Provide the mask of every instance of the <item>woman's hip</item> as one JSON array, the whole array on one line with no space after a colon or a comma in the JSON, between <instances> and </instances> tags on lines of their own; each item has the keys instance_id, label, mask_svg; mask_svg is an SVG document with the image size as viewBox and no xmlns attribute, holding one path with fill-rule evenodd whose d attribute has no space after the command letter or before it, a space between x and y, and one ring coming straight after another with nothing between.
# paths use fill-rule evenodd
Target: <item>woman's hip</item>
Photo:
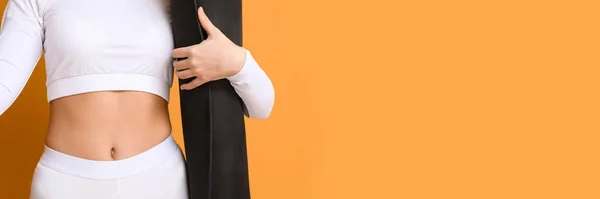
<instances>
[{"instance_id":1,"label":"woman's hip","mask_svg":"<svg viewBox=\"0 0 600 199\"><path fill-rule=\"evenodd\" d=\"M101 198L105 199L120 198L143 199L162 198L182 199L187 198L187 188L185 162L182 152L170 135L166 140L146 151L130 158L114 161L99 161L83 159L58 152L47 147L44 152L35 170L32 183L30 199L42 199Z\"/></svg>"}]
</instances>

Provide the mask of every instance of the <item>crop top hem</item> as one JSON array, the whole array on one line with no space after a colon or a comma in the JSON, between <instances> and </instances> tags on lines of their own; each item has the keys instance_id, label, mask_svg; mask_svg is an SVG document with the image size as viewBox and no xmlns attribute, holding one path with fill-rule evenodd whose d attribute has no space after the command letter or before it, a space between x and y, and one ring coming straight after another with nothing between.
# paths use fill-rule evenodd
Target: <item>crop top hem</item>
<instances>
[{"instance_id":1,"label":"crop top hem","mask_svg":"<svg viewBox=\"0 0 600 199\"><path fill-rule=\"evenodd\" d=\"M138 74L92 74L90 75L78 76L60 79L49 83L47 86L47 97L49 102L55 99L68 96L73 95L91 92L104 91L121 91L126 90L148 92L159 96L163 98L167 101L169 101L170 89L171 84L166 82L163 80L150 76Z\"/></svg>"}]
</instances>

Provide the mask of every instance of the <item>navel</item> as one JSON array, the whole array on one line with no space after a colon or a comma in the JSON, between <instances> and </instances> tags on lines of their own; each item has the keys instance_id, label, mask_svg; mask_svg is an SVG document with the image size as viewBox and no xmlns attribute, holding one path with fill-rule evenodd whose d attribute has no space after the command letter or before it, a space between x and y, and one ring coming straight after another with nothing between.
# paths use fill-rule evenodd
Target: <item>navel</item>
<instances>
[{"instance_id":1,"label":"navel","mask_svg":"<svg viewBox=\"0 0 600 199\"><path fill-rule=\"evenodd\" d=\"M116 154L115 149L116 148L111 148L110 155L113 160L117 159L115 157Z\"/></svg>"}]
</instances>

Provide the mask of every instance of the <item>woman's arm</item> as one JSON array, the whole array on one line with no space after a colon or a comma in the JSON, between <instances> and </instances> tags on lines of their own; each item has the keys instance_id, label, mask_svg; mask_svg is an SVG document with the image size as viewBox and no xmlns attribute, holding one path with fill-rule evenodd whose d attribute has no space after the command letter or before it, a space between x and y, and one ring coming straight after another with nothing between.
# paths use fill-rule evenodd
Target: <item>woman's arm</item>
<instances>
[{"instance_id":1,"label":"woman's arm","mask_svg":"<svg viewBox=\"0 0 600 199\"><path fill-rule=\"evenodd\" d=\"M228 79L244 103L245 115L250 118L259 119L266 119L271 113L274 103L274 89L270 79L266 74L259 66L249 51L235 44L228 38L216 27L212 23L205 14L203 8L198 8L198 16L200 23L208 35L207 39L196 45L174 49L172 53L174 59L183 59L174 62L173 66L176 71L176 75L181 79L186 79L196 77L191 82L181 85L181 90L191 90L207 82L224 78Z\"/></svg>"},{"instance_id":2,"label":"woman's arm","mask_svg":"<svg viewBox=\"0 0 600 199\"><path fill-rule=\"evenodd\" d=\"M29 78L43 51L43 24L40 16L38 7L40 7L35 0L9 0L2 19L2 24L0 32L0 116L4 113L16 99L22 90Z\"/></svg>"},{"instance_id":3,"label":"woman's arm","mask_svg":"<svg viewBox=\"0 0 600 199\"><path fill-rule=\"evenodd\" d=\"M244 65L239 73L227 78L235 89L237 93L242 99L245 105L245 113L249 118L262 119L266 119L271 113L274 103L274 88L270 79L262 69L261 69L256 61L248 50L246 50L246 57Z\"/></svg>"}]
</instances>

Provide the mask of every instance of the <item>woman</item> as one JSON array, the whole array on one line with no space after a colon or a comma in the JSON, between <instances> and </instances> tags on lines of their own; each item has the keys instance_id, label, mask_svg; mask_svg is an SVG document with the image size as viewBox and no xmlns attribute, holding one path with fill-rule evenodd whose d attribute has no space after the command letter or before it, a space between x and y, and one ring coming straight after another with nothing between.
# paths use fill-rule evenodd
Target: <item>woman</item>
<instances>
[{"instance_id":1,"label":"woman","mask_svg":"<svg viewBox=\"0 0 600 199\"><path fill-rule=\"evenodd\" d=\"M187 198L184 160L180 149L172 139L168 111L169 89L172 85L173 67L177 70L176 75L183 79L195 77L194 81L182 86L181 89L193 89L205 82L223 78L229 79L246 107L248 118L267 119L273 105L273 88L270 80L246 49L235 45L210 23L203 11L199 9L200 22L211 36L199 45L173 50L172 38L167 8L162 0L113 0L95 1L73 0L10 0L5 10L0 36L0 115L8 108L21 92L42 53L45 52L48 100L50 105L50 119L45 149L35 170L31 190L31 198L60 199L160 198L179 199ZM188 57L185 61L173 62L173 58Z\"/></svg>"}]
</instances>

